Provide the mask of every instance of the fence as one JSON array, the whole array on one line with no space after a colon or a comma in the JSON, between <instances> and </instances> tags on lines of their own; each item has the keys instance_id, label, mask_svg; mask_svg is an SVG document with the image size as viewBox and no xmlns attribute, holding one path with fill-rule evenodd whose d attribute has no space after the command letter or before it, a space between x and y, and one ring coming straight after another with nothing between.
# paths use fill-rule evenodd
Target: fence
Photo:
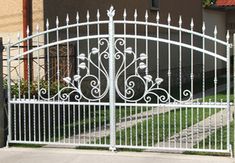
<instances>
[{"instance_id":1,"label":"fence","mask_svg":"<svg viewBox=\"0 0 235 163\"><path fill-rule=\"evenodd\" d=\"M60 144L80 146L109 147L111 151L120 148L129 148L152 150L169 150L219 152L227 153L231 152L230 138L232 115L230 108L230 53L229 32L226 37L226 42L217 39L217 29L215 28L214 37L205 35L205 24L203 24L202 33L194 31L193 19L190 25L190 30L182 28L182 19L180 18L178 27L171 25L170 14L168 18L168 24L160 24L159 14L156 15L156 22L148 22L148 12L146 12L145 21L137 21L137 11L135 11L134 20L127 20L126 10L124 11L123 20L114 20L115 11L112 6L107 12L108 20L100 20L100 15L98 10L96 21L90 21L90 16L88 11L86 22L80 22L78 13L75 24L70 24L68 15L65 26L59 26L59 19L57 18L55 28L50 29L48 20L45 31L40 32L38 26L36 33L26 38L18 38L18 42L9 44L7 48L8 60L8 116L9 130L8 143L41 144ZM18 74L14 77L10 69L11 65L20 65L21 59L26 56L29 68L30 66L30 57L35 58L38 64L28 71L28 78L24 81L21 76L22 68L18 66ZM19 47L23 42L27 42L28 51L22 52ZM31 49L29 45L30 41L36 42L36 46ZM218 48L225 49L223 54L218 53ZM206 45L213 43L214 47L207 49ZM11 47L18 47L16 51L11 51ZM41 62L41 56L45 56L45 62ZM32 78L30 70L36 72ZM64 47L65 54L61 52L61 47ZM44 40L44 44L40 46L40 40ZM45 66L45 70L41 71L41 65ZM72 59L72 55L77 57Z\"/></svg>"}]
</instances>

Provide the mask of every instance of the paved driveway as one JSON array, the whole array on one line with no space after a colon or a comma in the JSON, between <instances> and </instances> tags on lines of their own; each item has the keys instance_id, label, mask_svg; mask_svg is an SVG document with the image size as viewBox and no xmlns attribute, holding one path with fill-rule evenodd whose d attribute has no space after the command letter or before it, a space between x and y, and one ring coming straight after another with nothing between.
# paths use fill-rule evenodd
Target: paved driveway
<instances>
[{"instance_id":1,"label":"paved driveway","mask_svg":"<svg viewBox=\"0 0 235 163\"><path fill-rule=\"evenodd\" d=\"M177 154L154 153L144 152L139 153L133 152L119 152L113 153L108 151L80 150L71 149L39 148L33 149L27 148L5 148L0 150L0 163L235 163L235 160L227 157L197 156Z\"/></svg>"}]
</instances>

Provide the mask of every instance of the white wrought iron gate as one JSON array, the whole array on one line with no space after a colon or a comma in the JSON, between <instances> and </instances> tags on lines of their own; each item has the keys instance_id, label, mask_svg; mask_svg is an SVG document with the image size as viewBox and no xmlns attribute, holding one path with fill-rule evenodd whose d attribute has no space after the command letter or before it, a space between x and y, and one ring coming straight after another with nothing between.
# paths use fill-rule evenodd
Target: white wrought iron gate
<instances>
[{"instance_id":1,"label":"white wrought iron gate","mask_svg":"<svg viewBox=\"0 0 235 163\"><path fill-rule=\"evenodd\" d=\"M89 11L85 22L81 22L77 13L75 24L71 24L68 15L65 26L59 26L60 22L56 19L55 28L50 28L49 22L46 23L46 30L41 32L37 25L35 34L26 38L19 38L15 44L10 41L7 49L8 57L8 110L9 130L8 143L41 144L62 144L78 146L108 147L112 150L119 148L131 148L151 150L170 150L193 151L222 152L230 152L230 123L231 119L230 104L230 54L229 33L226 38L227 42L217 39L217 29L215 28L214 37L205 35L205 24L203 24L202 33L194 32L194 24L192 19L189 30L182 28L182 21L180 17L178 27L171 25L171 19L169 14L166 26L160 23L159 12L156 16L156 22L148 22L148 12L145 13L145 21L137 21L137 11L134 12L134 20L127 20L127 15L125 10L122 20L114 20L115 12L112 6L107 12L108 20L100 20L100 15L98 10L96 21L90 21ZM32 69L28 69L28 79L22 79L23 69L21 65L25 60ZM27 50L23 52L20 48L23 42L27 42ZM11 66L16 67L13 72Z\"/></svg>"}]
</instances>

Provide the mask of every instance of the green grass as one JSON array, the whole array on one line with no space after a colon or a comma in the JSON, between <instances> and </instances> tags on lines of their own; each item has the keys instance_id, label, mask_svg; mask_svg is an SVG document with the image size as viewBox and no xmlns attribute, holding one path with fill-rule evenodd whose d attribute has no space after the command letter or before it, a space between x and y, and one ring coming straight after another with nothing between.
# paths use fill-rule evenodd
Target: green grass
<instances>
[{"instance_id":1,"label":"green grass","mask_svg":"<svg viewBox=\"0 0 235 163\"><path fill-rule=\"evenodd\" d=\"M90 119L89 118L89 113L87 108L86 107L85 116L85 120L82 114L81 116L80 127L80 132L82 133L87 132L85 133L89 132L89 126L91 126L91 131L94 127L94 123L97 129L99 127L99 123L101 123L102 128L106 122L106 124L109 124L110 119L109 112L109 108L104 109L104 107L101 107L101 110L99 114L98 107L96 107L94 112L93 106L92 108L91 106ZM120 120L120 119L124 120L124 117L127 117L131 115L133 116L136 114L141 113L141 107L137 107L136 109L132 107L120 107L122 108L117 107L116 110L116 122L117 124ZM65 126L61 126L61 131L60 136L61 134L61 139L63 138L64 128L65 127L65 133L66 137L69 137L68 133L69 127L72 132L74 128L75 127L75 135L79 133L78 128L79 124L77 120L74 127L74 122L68 124L68 122ZM226 102L226 91L222 91L224 92L219 92L217 95L217 102L221 102L221 98L223 102ZM213 102L215 98L214 95L210 95L212 96L206 96L205 101L205 102L209 102L210 100ZM189 112L189 116L187 121L189 122L188 125L189 127L191 124L191 108L188 108ZM162 122L163 120L163 115L160 115L160 120L158 121ZM232 94L230 97L231 103L234 99ZM142 107L142 111L146 111L147 107ZM201 116L202 109L199 109L199 115ZM143 122L143 124L142 125L146 127L147 122ZM156 118L159 118L155 115L154 120L156 123ZM183 111L182 114L187 114L186 111ZM195 109L193 109L194 111L193 115L197 115L195 113ZM173 111L170 112L171 116L173 115ZM177 118L181 115L177 114L176 116ZM100 115L101 122L99 122L99 117ZM166 119L168 119L167 114L165 118ZM158 125L163 126L163 123ZM199 117L200 122L201 121L201 117ZM152 123L150 119L150 125ZM182 126L186 126L183 123ZM172 120L173 117L169 118ZM194 123L195 121L196 117L195 119L194 117ZM207 115L205 115L206 119ZM94 120L94 116L96 117ZM134 117L132 120L134 121ZM164 123L168 123L168 121ZM84 131L84 127L85 125L85 129ZM130 128L127 130L131 130ZM160 135L163 133L159 133ZM202 101L202 99L199 100ZM184 115L181 116L184 117ZM185 118L182 119L185 120ZM170 123L173 124L173 122ZM169 127L172 128L172 126ZM58 130L58 128L55 129ZM232 91L233 87L231 90ZM178 110L177 113L179 112ZM142 120L145 121L147 120ZM178 121L177 124L179 123Z\"/></svg>"},{"instance_id":2,"label":"green grass","mask_svg":"<svg viewBox=\"0 0 235 163\"><path fill-rule=\"evenodd\" d=\"M227 126L223 126L222 129L218 129L216 133L217 133L215 137L215 132L212 133L209 139L209 135L205 140L205 148L207 149L211 148L212 149L219 149L223 150L227 149ZM188 154L205 155L222 156L230 156L230 153L220 153L198 152L184 152L184 154ZM232 145L233 149L232 149L234 153L234 135L235 137L234 128L234 119L230 124L230 144ZM199 147L202 148L203 146L203 142L202 140L199 144ZM217 139L217 143L215 143L215 138ZM211 139L211 143L210 144L210 140L209 142L210 138ZM195 147L196 149L196 146Z\"/></svg>"},{"instance_id":3,"label":"green grass","mask_svg":"<svg viewBox=\"0 0 235 163\"><path fill-rule=\"evenodd\" d=\"M135 145L150 146L155 145L159 142L166 141L168 140L169 136L173 136L174 134L179 132L187 127L191 126L199 121L203 120L203 117L206 118L210 115L215 114L215 109L210 110L205 108L205 114L203 115L203 108L199 109L195 108L182 108L180 109L172 110L163 114L151 116L150 115L148 120L144 117L142 122L140 122L133 126L116 132L116 141L117 145ZM217 148L224 149L226 148L227 136L227 127L223 127L217 130ZM129 106L126 110L126 112L124 108L117 110L116 115L116 121L119 122L118 120L126 116L132 115L136 114L134 109L130 110ZM230 154L224 153L219 153L197 152L183 152L186 154L212 155L227 156ZM220 102L221 98L224 103L226 100L226 90L217 94L217 101ZM205 140L205 148L208 149L210 148L213 149L215 148L215 143L209 143L209 135ZM231 124L230 135L232 147L234 144L233 140L234 134L234 121ZM213 95L205 97L205 101L209 102L210 100L213 102L215 98ZM102 138L102 143L110 143L110 137L108 136ZM215 132L210 135L211 142L215 142ZM180 113L183 120L181 122L182 128L180 128ZM232 94L229 101L234 102L234 98ZM203 144L203 140L199 144L199 148L202 148ZM176 128L174 131L174 118L176 121ZM129 151L131 149L118 149L120 150ZM138 149L134 149L131 151L143 151ZM138 108L137 111L139 113L141 112L141 108ZM142 111L147 111L145 110L149 108L144 107ZM158 123L159 121L159 133L157 127ZM198 118L195 118L195 114L198 115ZM136 137L136 127L137 129L137 140ZM220 109L216 109L216 112L220 111ZM161 129L165 128L165 132ZM133 117L133 122L136 119ZM140 135L142 131L143 135ZM146 131L148 127L148 132ZM193 114L194 118L192 119ZM121 113L119 112L121 109ZM154 133L151 131L155 131ZM148 110L151 111L151 109ZM154 136L151 135L154 134Z\"/></svg>"},{"instance_id":4,"label":"green grass","mask_svg":"<svg viewBox=\"0 0 235 163\"><path fill-rule=\"evenodd\" d=\"M205 148L210 149L208 148L215 149L227 149L227 126L225 126L223 127L222 128L217 130L216 133L216 135L214 131L211 135L209 139L209 135L205 140ZM230 143L233 147L234 145L234 122L233 120L230 124ZM201 148L203 145L203 141L201 141L199 145L200 145ZM217 141L216 143L215 141L215 137ZM209 140L211 139L211 144Z\"/></svg>"},{"instance_id":5,"label":"green grass","mask_svg":"<svg viewBox=\"0 0 235 163\"><path fill-rule=\"evenodd\" d=\"M193 90L194 94L195 94L199 93L203 91L202 87L203 83L202 79L198 80L199 79L195 80L194 79L193 86ZM215 84L214 86L214 77L210 77L205 79L205 90L207 90L213 88L214 88ZM177 99L179 99L179 85L178 85L171 87L171 95ZM224 84L226 84L226 78L218 76L217 86ZM191 82L186 82L188 83L183 83L182 85L182 89L184 90L189 89L187 90L191 90Z\"/></svg>"},{"instance_id":6,"label":"green grass","mask_svg":"<svg viewBox=\"0 0 235 163\"><path fill-rule=\"evenodd\" d=\"M218 92L216 96L216 101L218 102L222 102L220 101L225 102L226 102L227 97L226 92L227 91L221 91L223 92ZM211 99L211 102L214 102L215 100L215 96L214 95L210 95L205 97L205 102L209 102ZM230 94L231 92L230 97L230 102L234 102L233 87L230 89ZM200 99L201 102L203 99Z\"/></svg>"},{"instance_id":7,"label":"green grass","mask_svg":"<svg viewBox=\"0 0 235 163\"><path fill-rule=\"evenodd\" d=\"M94 128L95 125L97 131L98 129L99 131L99 124L100 124L102 129L104 129L104 124L109 125L110 118L109 113L110 115L110 111L108 107L105 108L101 106L99 112L99 107L94 107L88 108L82 111L86 114L81 113L80 118L80 123L77 119L74 124L72 115L71 118L70 116L71 121L69 124L67 119L65 125L62 123L60 126L60 136L58 135L59 131L59 126L57 125L55 129L55 133L56 133L55 137L54 136L52 131L51 134L51 138L50 136L51 141L54 141L54 138L55 138L55 141L58 141L69 137L69 129L70 131L70 136L78 135L79 133L79 125L80 127L80 133L83 134L84 132L89 133L89 130L91 133ZM129 110L129 107L122 107L118 109L122 110L121 111L120 116L119 114L117 115L116 113L116 120L117 122L120 117L121 114L121 118L127 117L136 113L140 113L141 110L140 107L137 107L137 112L134 111L136 110L132 110L132 112L127 112L124 110ZM47 141L49 141L49 139L47 136ZM62 122L64 121L61 118ZM74 127L75 129L75 134L74 131ZM101 121L98 120L100 119ZM90 117L89 115L90 113Z\"/></svg>"},{"instance_id":8,"label":"green grass","mask_svg":"<svg viewBox=\"0 0 235 163\"><path fill-rule=\"evenodd\" d=\"M187 127L189 127L198 122L211 115L215 113L215 109L214 111L210 111L209 109L204 109L194 108L183 108L179 109L176 109L169 112L163 113L158 115L150 116L149 115L148 120L145 118L143 118L143 121L138 123L135 125L126 129L126 133L124 129L116 132L116 143L119 145L128 145L149 146L153 146L159 142L166 141L168 140L168 138L179 132ZM102 143L109 143L111 137L107 136L102 138ZM193 117L198 114L198 118L192 118L193 115ZM137 138L136 135L136 127L137 129ZM216 110L217 112L220 110ZM158 126L159 124L159 128L158 130ZM204 111L204 116L203 114ZM133 121L135 120L134 118ZM142 135L140 134L143 133Z\"/></svg>"},{"instance_id":9,"label":"green grass","mask_svg":"<svg viewBox=\"0 0 235 163\"><path fill-rule=\"evenodd\" d=\"M193 108L181 108L181 112L180 109L173 110L164 114L155 115L153 116L149 116L148 120L144 118L142 122L140 122L136 125L121 130L116 132L116 141L118 145L124 145L153 146L157 144L158 142L167 141L169 137L173 136L174 134L179 132L187 127L189 127L196 123L201 121L205 118L209 117L217 112L221 111L221 109L210 109L204 108L206 109L200 108L201 109ZM226 103L226 91L217 93L217 102L221 102L221 100ZM214 95L205 97L206 102L212 101L212 103L215 99ZM102 143L109 143L111 137L107 136L107 137L102 138ZM232 103L234 98L232 94L230 97L230 100ZM181 126L183 127L180 127L180 116L182 117ZM214 138L212 133L211 139L213 142ZM219 133L221 132L218 128L217 132ZM227 132L224 128L222 132ZM173 128L176 123L176 129ZM142 110L146 111L147 107ZM136 136L136 128L137 130L137 139ZM135 121L135 117L131 120ZM209 149L209 145L205 147ZM233 137L232 132L230 137ZM218 137L217 140L222 140ZM226 143L226 141L223 141L223 144ZM210 141L204 140L208 143ZM174 124L174 120L177 122ZM226 145L222 145L223 148ZM234 88L231 88L231 92L232 90ZM227 134L222 134L225 136ZM158 123L159 125L159 130L158 127ZM223 140L226 138L222 138ZM220 136L219 134L216 135ZM151 108L150 111L151 113ZM204 111L204 116L203 114ZM164 127L164 132L163 130Z\"/></svg>"}]
</instances>

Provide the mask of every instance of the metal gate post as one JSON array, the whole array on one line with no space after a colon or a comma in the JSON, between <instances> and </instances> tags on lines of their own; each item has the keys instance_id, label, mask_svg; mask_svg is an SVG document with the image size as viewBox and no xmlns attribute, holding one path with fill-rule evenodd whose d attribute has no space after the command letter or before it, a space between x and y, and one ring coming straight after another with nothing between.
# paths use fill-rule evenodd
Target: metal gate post
<instances>
[{"instance_id":1,"label":"metal gate post","mask_svg":"<svg viewBox=\"0 0 235 163\"><path fill-rule=\"evenodd\" d=\"M116 100L115 93L115 57L114 38L114 34L115 30L114 27L113 18L115 14L115 11L112 5L108 11L107 10L107 14L109 17L109 85L110 83L109 92L109 100L110 118L110 150L114 151L115 150L116 150L116 133L115 124L116 126L115 117L115 98Z\"/></svg>"},{"instance_id":2,"label":"metal gate post","mask_svg":"<svg viewBox=\"0 0 235 163\"><path fill-rule=\"evenodd\" d=\"M0 38L0 147L4 147L6 142L5 141L5 113L4 109L5 103L4 105L5 100L4 96L3 93L4 95L3 82L3 59L2 55L3 55L2 53L4 48L3 45L2 38Z\"/></svg>"},{"instance_id":3,"label":"metal gate post","mask_svg":"<svg viewBox=\"0 0 235 163\"><path fill-rule=\"evenodd\" d=\"M233 140L234 144L233 145L233 151L234 149L233 153L234 151L233 155L235 158L235 32L233 35L233 76L234 74L233 79L233 83L234 81L233 85L234 83L233 88L234 88L233 93L234 98L233 111L233 116L234 126L234 130L233 133L234 131L233 138L234 136Z\"/></svg>"},{"instance_id":4,"label":"metal gate post","mask_svg":"<svg viewBox=\"0 0 235 163\"><path fill-rule=\"evenodd\" d=\"M227 43L228 43L226 52L227 54L227 69L226 67L227 71L227 99L226 97L227 101L227 149L231 150L230 145L230 115L231 117L230 112L230 51L231 45L229 43L229 30L227 33L226 40L227 38Z\"/></svg>"}]
</instances>

